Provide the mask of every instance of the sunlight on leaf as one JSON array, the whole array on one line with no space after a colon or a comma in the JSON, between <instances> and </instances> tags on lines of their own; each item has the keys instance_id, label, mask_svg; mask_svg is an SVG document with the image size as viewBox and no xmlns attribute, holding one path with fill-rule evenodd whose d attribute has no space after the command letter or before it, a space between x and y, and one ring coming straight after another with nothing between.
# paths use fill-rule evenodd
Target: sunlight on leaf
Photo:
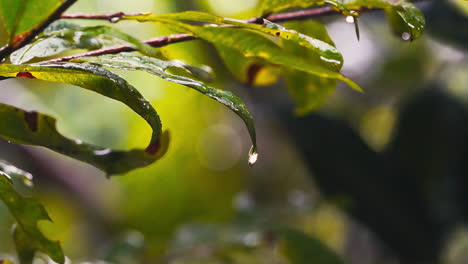
<instances>
[{"instance_id":1,"label":"sunlight on leaf","mask_svg":"<svg viewBox=\"0 0 468 264\"><path fill-rule=\"evenodd\" d=\"M67 63L56 63L58 64L26 65L10 65L6 64L0 65L0 76L13 77L23 77L75 85L98 93L121 102L125 104L146 120L153 130L151 141L146 150L138 149L127 151L116 151L87 144L80 141L68 139L57 132L55 125L55 121L52 117L34 112L28 112L5 105L0 106L0 114L5 121L0 124L0 135L10 140L18 143L43 146L63 154L91 164L106 172L108 175L124 173L133 169L146 166L154 162L162 156L167 148L167 135L161 139L161 123L159 117L154 109L141 95L134 87L118 76L102 68L89 64Z\"/></svg>"},{"instance_id":2,"label":"sunlight on leaf","mask_svg":"<svg viewBox=\"0 0 468 264\"><path fill-rule=\"evenodd\" d=\"M122 53L117 55L105 55L97 57L86 57L79 59L89 62L101 65L120 69L131 70L138 70L147 72L155 75L165 80L186 86L192 88L205 95L216 100L230 109L242 119L247 127L253 144L252 151L249 156L256 154L256 134L253 119L244 102L238 97L230 92L217 89L208 86L202 82L180 75L172 74L168 71L173 67L185 70L192 73L194 68L193 66L189 67L184 63L180 61L165 61L154 58L128 53Z\"/></svg>"},{"instance_id":3,"label":"sunlight on leaf","mask_svg":"<svg viewBox=\"0 0 468 264\"><path fill-rule=\"evenodd\" d=\"M30 60L36 57L41 58L55 55L67 50L76 49L82 49L93 50L105 47L127 44L131 45L138 50L147 55L152 56L159 56L159 50L148 45L135 38L112 27L104 26L82 27L76 24L68 23L62 21L58 21L50 25L41 36L39 39L14 52L11 56L11 60L13 64L21 64Z\"/></svg>"}]
</instances>

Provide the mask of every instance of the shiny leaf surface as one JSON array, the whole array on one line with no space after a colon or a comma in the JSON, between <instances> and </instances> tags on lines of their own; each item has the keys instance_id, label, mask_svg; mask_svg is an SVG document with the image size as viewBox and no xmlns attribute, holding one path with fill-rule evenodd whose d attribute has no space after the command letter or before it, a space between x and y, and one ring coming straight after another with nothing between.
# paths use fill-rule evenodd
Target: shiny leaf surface
<instances>
[{"instance_id":1,"label":"shiny leaf surface","mask_svg":"<svg viewBox=\"0 0 468 264\"><path fill-rule=\"evenodd\" d=\"M284 50L273 42L258 33L246 30L229 27L194 26L174 20L158 19L156 22L165 24L172 29L180 32L191 33L215 45L221 45L237 51L249 58L256 58L264 60L270 63L280 65L286 68L298 70L324 78L340 80L348 84L353 89L359 91L363 91L356 83L337 72L328 68L320 63L311 63L301 57L296 56Z\"/></svg>"},{"instance_id":2,"label":"shiny leaf surface","mask_svg":"<svg viewBox=\"0 0 468 264\"><path fill-rule=\"evenodd\" d=\"M425 20L424 16L420 10L415 7L412 3L404 2L399 2L392 8L387 8L385 11L393 32L399 37L405 40L414 40L420 37L425 28Z\"/></svg>"},{"instance_id":3,"label":"shiny leaf surface","mask_svg":"<svg viewBox=\"0 0 468 264\"><path fill-rule=\"evenodd\" d=\"M289 71L286 75L286 81L288 88L288 90L294 101L297 104L296 113L300 115L306 114L316 109L321 106L335 89L337 84L336 80L321 78L298 71ZM334 46L334 44L327 32L326 28L320 23L313 21L298 21L296 22L289 22L285 24L286 27L291 28L303 33L314 37ZM319 61L317 54L297 45L292 45L288 42L281 42L285 49L298 56L301 56L310 61Z\"/></svg>"},{"instance_id":4,"label":"shiny leaf surface","mask_svg":"<svg viewBox=\"0 0 468 264\"><path fill-rule=\"evenodd\" d=\"M160 53L157 49L152 47L129 35L111 27L105 26L81 27L78 25L59 21L53 24L46 29L44 34L37 40L14 52L10 57L13 64L21 64L30 60L36 57L41 58L55 55L67 50L76 49L83 49L92 50L101 48L107 46L119 45L124 44L129 44L143 53L152 56L156 56Z\"/></svg>"},{"instance_id":5,"label":"shiny leaf surface","mask_svg":"<svg viewBox=\"0 0 468 264\"><path fill-rule=\"evenodd\" d=\"M140 21L157 21L161 19L163 20L182 20L199 21L236 26L242 28L249 29L276 37L285 41L290 41L296 44L310 49L320 55L320 59L326 64L328 64L335 69L340 69L343 63L343 58L340 52L333 46L323 41L300 33L294 30L288 29L264 19L262 25L244 22L244 21L220 17L206 13L191 11L178 13L168 14L153 16L143 16L128 17L125 19L136 19Z\"/></svg>"},{"instance_id":6,"label":"shiny leaf surface","mask_svg":"<svg viewBox=\"0 0 468 264\"><path fill-rule=\"evenodd\" d=\"M105 55L97 57L84 57L82 60L101 65L120 69L131 70L138 70L147 72L155 75L165 80L186 86L192 88L205 95L216 100L230 109L242 119L247 127L253 144L252 153L256 153L256 134L253 119L244 102L238 97L230 92L217 89L208 86L202 82L183 76L169 73L169 69L174 68L182 69L192 73L193 73L194 66L189 66L180 61L165 61L154 58L127 53L123 53L116 55Z\"/></svg>"},{"instance_id":7,"label":"shiny leaf surface","mask_svg":"<svg viewBox=\"0 0 468 264\"><path fill-rule=\"evenodd\" d=\"M141 95L134 87L118 76L104 69L94 65L73 63L57 63L59 64L27 65L10 65L6 64L0 65L0 76L11 77L23 77L75 85L98 93L121 102L125 104L146 120L153 130L151 141L146 150L136 149L129 151L116 151L87 144L80 141L68 139L57 132L55 125L55 118L35 112L27 112L20 109L5 105L1 105L0 110L1 119L5 121L0 124L0 136L17 143L43 146L76 159L86 162L95 166L109 174L120 174L136 168L147 166L161 157L167 148L167 137L160 138L161 126L159 117L154 109Z\"/></svg>"}]
</instances>

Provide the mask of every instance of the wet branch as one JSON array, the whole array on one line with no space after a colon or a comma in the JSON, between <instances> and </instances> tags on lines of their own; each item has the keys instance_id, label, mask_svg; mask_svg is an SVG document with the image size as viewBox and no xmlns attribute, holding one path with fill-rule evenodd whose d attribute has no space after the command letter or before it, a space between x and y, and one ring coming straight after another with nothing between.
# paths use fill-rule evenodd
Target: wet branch
<instances>
[{"instance_id":1,"label":"wet branch","mask_svg":"<svg viewBox=\"0 0 468 264\"><path fill-rule=\"evenodd\" d=\"M320 17L340 14L340 12L335 10L331 7L323 7L319 8L278 14L269 15L264 18L272 22L282 22L294 20L300 20ZM54 59L47 61L52 63L68 61L82 57L103 55L106 54L116 54L122 52L128 52L137 50L133 47L128 45L120 45L96 50L74 55ZM172 44L198 39L197 37L189 34L175 34L171 35L158 37L142 41L144 43L154 47L161 47ZM117 20L135 14L129 14L118 12L120 13L86 15L80 14L63 14L61 18L74 19L97 19L106 20L114 22ZM250 18L252 19L243 20L248 23L255 23L259 24L263 23L263 18Z\"/></svg>"},{"instance_id":2,"label":"wet branch","mask_svg":"<svg viewBox=\"0 0 468 264\"><path fill-rule=\"evenodd\" d=\"M114 23L125 17L132 16L137 16L151 14L146 12L133 13L115 12L116 13L100 14L86 14L82 13L68 14L62 14L60 18L63 19L81 19L100 20L107 20L110 22Z\"/></svg>"}]
</instances>

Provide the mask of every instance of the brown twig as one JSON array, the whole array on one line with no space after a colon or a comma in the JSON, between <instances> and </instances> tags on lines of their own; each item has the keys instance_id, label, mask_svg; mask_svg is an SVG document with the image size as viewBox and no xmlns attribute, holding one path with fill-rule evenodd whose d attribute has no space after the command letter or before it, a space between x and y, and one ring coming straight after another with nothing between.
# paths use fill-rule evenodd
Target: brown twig
<instances>
[{"instance_id":1,"label":"brown twig","mask_svg":"<svg viewBox=\"0 0 468 264\"><path fill-rule=\"evenodd\" d=\"M263 18L276 23L297 20L302 20L340 14L340 11L336 10L329 6L317 8L269 15ZM116 46L104 48L83 53L58 58L47 61L48 62L63 62L89 56L95 56L107 54L116 54L122 52L126 52L135 51L136 49L129 45L119 45L121 46ZM59 17L65 19L82 19L107 20L111 22L116 22L123 18L128 16L143 15L148 13L133 13L115 12L117 13L101 14L68 14L58 13ZM189 34L174 34L172 35L158 37L142 41L142 42L155 47L162 47L171 44L183 42L198 39L197 37ZM257 17L249 19L243 21L247 23L263 23L263 19ZM374 9L362 8L354 11L364 12L362 11L376 10ZM413 0L412 2L428 1L426 0ZM0 59L1 55L2 50L0 50ZM75 0L69 0L74 2Z\"/></svg>"},{"instance_id":2,"label":"brown twig","mask_svg":"<svg viewBox=\"0 0 468 264\"><path fill-rule=\"evenodd\" d=\"M273 22L283 22L293 20L301 20L313 17L319 17L339 14L339 12L329 7L318 8L285 13L270 15L264 18ZM137 50L133 47L128 45L121 45L119 46L109 47L87 52L54 59L47 61L52 63L69 61L71 60L89 56L96 56L106 54L116 54L122 52L128 52ZM171 35L144 40L143 42L154 47L162 47L171 44L198 39L197 37L189 34L174 34ZM61 18L72 19L97 19L108 20L110 21L115 18L120 19L126 16L130 16L135 14L117 13L110 14L93 14L89 15L79 14L63 14ZM262 23L264 19L258 18L250 18L252 19L243 20L247 23Z\"/></svg>"},{"instance_id":3,"label":"brown twig","mask_svg":"<svg viewBox=\"0 0 468 264\"><path fill-rule=\"evenodd\" d=\"M26 35L15 37L18 39L13 42L13 45L6 45L0 49L0 61L8 56L15 51L29 43L41 32L49 25L56 20L60 18L61 14L65 12L70 6L74 4L78 0L65 0L47 19L28 32Z\"/></svg>"},{"instance_id":4,"label":"brown twig","mask_svg":"<svg viewBox=\"0 0 468 264\"><path fill-rule=\"evenodd\" d=\"M114 12L116 13L100 14L86 14L82 13L68 14L63 14L61 15L61 19L81 19L100 20L108 20L108 21L113 23L117 22L121 19L128 16L136 16L150 14L145 12L134 13Z\"/></svg>"}]
</instances>

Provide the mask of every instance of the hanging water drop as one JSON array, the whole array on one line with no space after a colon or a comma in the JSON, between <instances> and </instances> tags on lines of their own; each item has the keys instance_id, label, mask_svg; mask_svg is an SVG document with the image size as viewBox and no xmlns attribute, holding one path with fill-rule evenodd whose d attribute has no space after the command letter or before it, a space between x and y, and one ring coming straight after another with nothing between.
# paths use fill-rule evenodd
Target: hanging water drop
<instances>
[{"instance_id":1,"label":"hanging water drop","mask_svg":"<svg viewBox=\"0 0 468 264\"><path fill-rule=\"evenodd\" d=\"M354 23L354 16L349 15L349 16L346 17L346 22L349 23Z\"/></svg>"},{"instance_id":2,"label":"hanging water drop","mask_svg":"<svg viewBox=\"0 0 468 264\"><path fill-rule=\"evenodd\" d=\"M249 154L248 163L250 166L254 165L257 161L258 157L258 153L254 151L255 152L252 152Z\"/></svg>"},{"instance_id":3,"label":"hanging water drop","mask_svg":"<svg viewBox=\"0 0 468 264\"><path fill-rule=\"evenodd\" d=\"M402 37L403 40L407 41L411 39L411 34L407 32L403 32L401 37Z\"/></svg>"}]
</instances>

